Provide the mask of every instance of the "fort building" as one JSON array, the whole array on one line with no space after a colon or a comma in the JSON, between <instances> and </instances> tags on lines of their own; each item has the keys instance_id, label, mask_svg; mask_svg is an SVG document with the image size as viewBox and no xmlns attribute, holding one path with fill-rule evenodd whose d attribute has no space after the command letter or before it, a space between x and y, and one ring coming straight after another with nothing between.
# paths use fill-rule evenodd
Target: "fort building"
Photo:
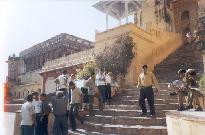
<instances>
[{"instance_id":1,"label":"fort building","mask_svg":"<svg viewBox=\"0 0 205 135\"><path fill-rule=\"evenodd\" d=\"M76 73L76 68L82 68L85 63L95 60L95 56L102 51L104 47L112 45L120 35L127 34L132 37L135 43L134 50L136 54L128 68L128 72L125 78L127 85L136 85L137 81L137 77L141 69L140 68L142 64L148 64L150 70L156 72L154 73L159 74L159 69L164 76L167 74L166 67L162 63L167 60L168 65L172 65L173 61L170 57L179 49L185 47L183 54L180 58L184 59L190 53L186 50L190 48L194 49L194 47L188 47L185 41L185 34L190 31L192 32L198 29L199 12L201 12L201 4L196 0L153 0L141 1L133 0L129 1L101 1L92 6L106 15L106 30L102 32L97 32L95 38L95 42L93 43L89 41L66 34L61 34L44 42L22 51L17 59L20 66L17 73L11 77L11 72L8 77L18 81L17 82L24 85L15 85L13 88L23 92L25 88L31 89L37 86L35 89L40 89L45 92L54 91L55 89L54 79L61 73L62 69L67 69L69 73ZM189 68L195 68L200 72L204 71L202 55L195 47L195 60L190 59L189 65L194 65ZM113 17L119 21L119 26L112 28L109 27L109 17ZM176 68L184 67L186 68L189 66L182 63L177 63ZM128 18L130 15L134 16L134 22L129 23ZM122 18L126 20L125 24L121 23ZM172 73L175 74L174 67ZM164 78L159 75L158 78ZM19 90L21 86L23 89Z\"/></svg>"}]
</instances>

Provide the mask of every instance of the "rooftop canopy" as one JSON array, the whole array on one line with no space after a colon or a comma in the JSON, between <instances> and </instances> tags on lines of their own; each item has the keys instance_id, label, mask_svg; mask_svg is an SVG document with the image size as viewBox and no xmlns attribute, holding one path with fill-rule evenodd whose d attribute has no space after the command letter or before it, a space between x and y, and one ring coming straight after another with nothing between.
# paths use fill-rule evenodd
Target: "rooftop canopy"
<instances>
[{"instance_id":1,"label":"rooftop canopy","mask_svg":"<svg viewBox=\"0 0 205 135\"><path fill-rule=\"evenodd\" d=\"M133 15L135 12L140 11L138 10L142 8L141 7L143 0L110 0L108 1L101 1L97 3L94 5L93 6L93 7L102 12L106 14L106 19L107 29L108 27L108 15L113 17L114 18L120 21L121 24L121 19L126 18L126 23L128 23L128 17L129 15Z\"/></svg>"}]
</instances>

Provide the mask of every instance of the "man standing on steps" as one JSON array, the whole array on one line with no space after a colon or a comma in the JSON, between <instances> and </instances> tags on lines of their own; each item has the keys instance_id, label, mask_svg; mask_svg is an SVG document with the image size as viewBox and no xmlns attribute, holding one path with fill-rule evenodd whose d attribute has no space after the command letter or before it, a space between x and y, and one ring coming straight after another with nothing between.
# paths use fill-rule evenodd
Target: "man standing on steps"
<instances>
[{"instance_id":1,"label":"man standing on steps","mask_svg":"<svg viewBox=\"0 0 205 135\"><path fill-rule=\"evenodd\" d=\"M103 107L105 102L106 102L106 98L105 83L105 74L104 74L102 69L101 69L98 74L97 73L95 80L96 78L96 84L98 88L99 94L99 110L102 111L103 111Z\"/></svg>"},{"instance_id":2,"label":"man standing on steps","mask_svg":"<svg viewBox=\"0 0 205 135\"><path fill-rule=\"evenodd\" d=\"M146 116L147 112L146 106L145 103L145 99L147 99L150 109L150 115L151 117L155 117L155 113L154 98L154 92L152 86L154 85L156 88L156 92L158 92L159 88L159 86L155 76L152 72L148 72L147 69L148 71L148 67L147 65L143 65L142 68L142 73L139 75L138 80L138 87L140 91L140 93L139 104L142 110L142 112L141 116Z\"/></svg>"}]
</instances>

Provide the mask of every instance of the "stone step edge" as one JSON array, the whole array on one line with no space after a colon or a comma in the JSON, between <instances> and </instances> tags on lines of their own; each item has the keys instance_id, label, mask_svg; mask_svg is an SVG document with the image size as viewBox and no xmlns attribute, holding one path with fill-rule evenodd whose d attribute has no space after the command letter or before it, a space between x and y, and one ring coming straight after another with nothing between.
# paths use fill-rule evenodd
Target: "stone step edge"
<instances>
[{"instance_id":1,"label":"stone step edge","mask_svg":"<svg viewBox=\"0 0 205 135\"><path fill-rule=\"evenodd\" d=\"M97 114L99 115L91 116L92 118L93 118L97 117L95 118L103 118L118 119L136 119L151 120L152 119L153 120L157 119L160 120L164 120L167 118L163 117L157 117L153 118L149 117L136 117L122 116L117 116L105 115L101 115ZM88 115L85 116L88 118L90 117L89 115Z\"/></svg>"},{"instance_id":2,"label":"stone step edge","mask_svg":"<svg viewBox=\"0 0 205 135\"><path fill-rule=\"evenodd\" d=\"M150 126L136 125L126 125L112 124L103 124L90 122L86 121L87 122L84 122L83 126L89 125L93 126L97 127L95 126L100 126L106 128L106 127L113 128L119 128L130 129L128 128L133 129L160 129L167 130L167 127L165 126L156 126L152 125Z\"/></svg>"},{"instance_id":3,"label":"stone step edge","mask_svg":"<svg viewBox=\"0 0 205 135\"><path fill-rule=\"evenodd\" d=\"M69 134L70 135L117 135L115 134L108 134L97 132L90 131L92 132L90 132L84 129L78 128L79 129L75 129L77 130L75 131L68 130Z\"/></svg>"},{"instance_id":4,"label":"stone step edge","mask_svg":"<svg viewBox=\"0 0 205 135\"><path fill-rule=\"evenodd\" d=\"M104 110L100 113L102 113L106 111L115 111L116 113L119 112L137 112L135 113L139 112L142 112L142 110L138 109L133 110L127 109L128 110L120 109L102 109ZM165 112L163 113L170 111L177 111L172 109L170 110L166 110L168 109L164 110L160 109L155 109L156 111L156 113L160 111ZM149 113L149 108L147 108L147 113ZM100 111L97 109L92 109L95 111Z\"/></svg>"}]
</instances>

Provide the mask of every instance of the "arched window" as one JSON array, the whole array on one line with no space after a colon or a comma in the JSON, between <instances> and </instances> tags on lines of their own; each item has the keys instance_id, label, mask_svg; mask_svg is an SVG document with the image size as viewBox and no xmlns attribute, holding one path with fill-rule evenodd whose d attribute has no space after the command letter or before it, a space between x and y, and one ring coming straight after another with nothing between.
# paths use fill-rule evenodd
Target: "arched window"
<instances>
[{"instance_id":1,"label":"arched window","mask_svg":"<svg viewBox=\"0 0 205 135\"><path fill-rule=\"evenodd\" d=\"M190 17L189 12L190 11L184 11L181 15L181 19L182 21L187 20L189 20Z\"/></svg>"}]
</instances>

